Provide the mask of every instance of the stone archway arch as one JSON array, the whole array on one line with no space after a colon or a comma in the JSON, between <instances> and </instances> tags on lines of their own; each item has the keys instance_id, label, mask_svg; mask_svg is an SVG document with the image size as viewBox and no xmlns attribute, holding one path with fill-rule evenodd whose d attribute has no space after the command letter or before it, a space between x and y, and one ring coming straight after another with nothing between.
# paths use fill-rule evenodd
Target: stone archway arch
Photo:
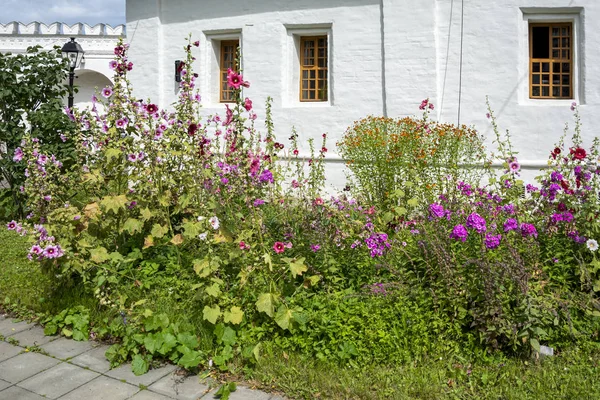
<instances>
[{"instance_id":1,"label":"stone archway arch","mask_svg":"<svg viewBox=\"0 0 600 400\"><path fill-rule=\"evenodd\" d=\"M92 96L94 95L99 96L99 92L106 86L113 87L113 82L107 76L97 71L89 69L78 69L76 72L75 86L78 88L78 92L74 94L74 105L79 108L91 107L92 103Z\"/></svg>"}]
</instances>

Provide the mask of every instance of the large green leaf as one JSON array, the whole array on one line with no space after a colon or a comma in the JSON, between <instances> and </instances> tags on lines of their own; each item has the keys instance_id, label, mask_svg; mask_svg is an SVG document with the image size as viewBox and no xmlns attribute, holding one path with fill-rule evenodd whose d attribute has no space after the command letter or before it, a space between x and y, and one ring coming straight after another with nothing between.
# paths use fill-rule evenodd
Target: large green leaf
<instances>
[{"instance_id":1,"label":"large green leaf","mask_svg":"<svg viewBox=\"0 0 600 400\"><path fill-rule=\"evenodd\" d=\"M281 304L276 313L274 318L276 323L283 329L289 329L290 323L290 322L292 318L293 311L290 309L284 304Z\"/></svg>"},{"instance_id":2,"label":"large green leaf","mask_svg":"<svg viewBox=\"0 0 600 400\"><path fill-rule=\"evenodd\" d=\"M152 226L151 235L155 238L162 238L169 231L168 227L159 224L155 224Z\"/></svg>"},{"instance_id":3,"label":"large green leaf","mask_svg":"<svg viewBox=\"0 0 600 400\"><path fill-rule=\"evenodd\" d=\"M133 357L132 362L132 372L137 376L145 374L148 371L149 367L149 363L139 354L137 354Z\"/></svg>"},{"instance_id":4,"label":"large green leaf","mask_svg":"<svg viewBox=\"0 0 600 400\"><path fill-rule=\"evenodd\" d=\"M90 259L92 262L100 264L108 260L110 257L106 248L102 247L97 247L99 248L91 249L90 252Z\"/></svg>"},{"instance_id":5,"label":"large green leaf","mask_svg":"<svg viewBox=\"0 0 600 400\"><path fill-rule=\"evenodd\" d=\"M126 231L130 234L134 234L136 232L141 232L143 228L143 222L134 218L128 218L123 225L122 230Z\"/></svg>"},{"instance_id":6,"label":"large green leaf","mask_svg":"<svg viewBox=\"0 0 600 400\"><path fill-rule=\"evenodd\" d=\"M258 311L266 313L268 316L273 317L274 315L275 305L276 299L274 295L270 293L263 293L257 298L259 299L255 302Z\"/></svg>"},{"instance_id":7,"label":"large green leaf","mask_svg":"<svg viewBox=\"0 0 600 400\"><path fill-rule=\"evenodd\" d=\"M224 322L229 323L233 323L231 324L237 325L241 323L243 319L244 313L241 309L241 308L236 306L232 306L229 311L225 311L224 314Z\"/></svg>"},{"instance_id":8,"label":"large green leaf","mask_svg":"<svg viewBox=\"0 0 600 400\"><path fill-rule=\"evenodd\" d=\"M213 324L215 324L221 313L220 307L217 304L213 307L205 306L203 310L203 318Z\"/></svg>"},{"instance_id":9,"label":"large green leaf","mask_svg":"<svg viewBox=\"0 0 600 400\"><path fill-rule=\"evenodd\" d=\"M106 209L107 211L111 211L116 214L120 209L124 209L128 201L125 195L121 195L117 196L106 196L100 201L100 205Z\"/></svg>"},{"instance_id":10,"label":"large green leaf","mask_svg":"<svg viewBox=\"0 0 600 400\"><path fill-rule=\"evenodd\" d=\"M183 367L189 369L197 367L202 361L202 356L200 352L193 350L188 350L190 351L185 351L183 356L179 359L178 364Z\"/></svg>"},{"instance_id":11,"label":"large green leaf","mask_svg":"<svg viewBox=\"0 0 600 400\"><path fill-rule=\"evenodd\" d=\"M302 258L294 259L285 258L284 261L288 262L289 267L290 271L294 277L301 275L309 269L307 267L304 263L305 257L300 257Z\"/></svg>"}]
</instances>

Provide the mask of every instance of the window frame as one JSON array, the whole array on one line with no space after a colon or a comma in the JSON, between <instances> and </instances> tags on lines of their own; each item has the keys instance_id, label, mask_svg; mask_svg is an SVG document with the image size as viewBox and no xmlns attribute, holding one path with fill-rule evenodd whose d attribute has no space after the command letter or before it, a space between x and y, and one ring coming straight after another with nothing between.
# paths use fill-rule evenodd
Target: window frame
<instances>
[{"instance_id":1,"label":"window frame","mask_svg":"<svg viewBox=\"0 0 600 400\"><path fill-rule=\"evenodd\" d=\"M298 98L300 102L329 102L329 42L327 33L320 35L303 35L299 37L299 89ZM306 47L307 42L314 42L313 47L313 52L312 56L313 60L312 66L306 65ZM324 48L318 44L320 40L325 40L324 51L325 56L319 56L319 50ZM314 71L314 78L309 77L304 80L304 72ZM311 80L315 82L315 88L311 90L310 85ZM319 66L319 61L325 59L325 66ZM315 97L310 99L310 92L315 91ZM303 84L305 81L309 82L308 87L304 88ZM321 71L324 71L324 79L319 76ZM324 82L324 90L321 86L320 82ZM324 93L324 97L320 97L320 93ZM308 97L303 97L306 91Z\"/></svg>"},{"instance_id":2,"label":"window frame","mask_svg":"<svg viewBox=\"0 0 600 400\"><path fill-rule=\"evenodd\" d=\"M219 46L219 65L218 85L219 103L235 103L236 100L233 97L234 89L227 84L227 72L229 68L236 70L236 65L238 62L238 57L240 49L240 40L239 39L233 39L221 40ZM231 52L225 52L225 47L235 45L235 49L233 52L233 58L232 62L226 64L225 55L227 54L231 55ZM225 96L225 94L229 94L231 96Z\"/></svg>"},{"instance_id":3,"label":"window frame","mask_svg":"<svg viewBox=\"0 0 600 400\"><path fill-rule=\"evenodd\" d=\"M586 75L585 22L583 16L584 8L579 6L571 6L569 7L519 7L521 14L518 37L519 51L517 70L518 77L517 90L517 103L522 106L545 107L564 107L574 102L581 105L586 104L585 87ZM572 55L571 59L572 65L572 77L571 81L572 87L572 99L550 98L546 99L530 98L530 64L529 25L533 23L551 24L568 22L572 24L572 40L571 45Z\"/></svg>"},{"instance_id":4,"label":"window frame","mask_svg":"<svg viewBox=\"0 0 600 400\"><path fill-rule=\"evenodd\" d=\"M529 98L533 100L572 100L575 98L574 93L574 64L573 60L574 56L574 26L573 22L535 21L528 24L529 61L528 66ZM548 58L533 58L533 52L534 48L533 44L533 29L540 27L548 28ZM562 28L568 28L568 36L562 36ZM569 82L568 85L563 84L563 77L567 74ZM553 39L558 38L559 44L558 48L553 46ZM563 96L563 89L568 86L569 96ZM558 37L553 36L553 29L559 28L559 33ZM548 72L545 74L543 69L544 63L548 63ZM568 39L568 47L563 47L563 39ZM543 78L544 75L548 75L548 81L545 85ZM539 64L539 71L534 71L534 64ZM539 76L539 83L534 83L534 76ZM539 94L534 96L534 88L539 88ZM563 59L562 55L566 49L568 57ZM553 51L559 51L558 58L554 57ZM568 63L568 72L564 72L564 65ZM558 86L558 95L554 95L554 88ZM548 95L544 96L543 94L546 87L548 88ZM554 70L555 64L559 64L559 71ZM554 76L558 76L558 83L554 83Z\"/></svg>"}]
</instances>

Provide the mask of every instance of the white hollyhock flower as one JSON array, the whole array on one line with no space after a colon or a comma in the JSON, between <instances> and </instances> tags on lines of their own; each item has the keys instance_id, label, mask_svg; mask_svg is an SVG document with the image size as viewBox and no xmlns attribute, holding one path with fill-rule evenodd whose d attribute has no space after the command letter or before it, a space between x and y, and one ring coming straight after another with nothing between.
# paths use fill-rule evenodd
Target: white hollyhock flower
<instances>
[{"instance_id":1,"label":"white hollyhock flower","mask_svg":"<svg viewBox=\"0 0 600 400\"><path fill-rule=\"evenodd\" d=\"M204 240L203 241L207 239L208 232L203 232L205 233L202 233L198 236L200 240Z\"/></svg>"},{"instance_id":2,"label":"white hollyhock flower","mask_svg":"<svg viewBox=\"0 0 600 400\"><path fill-rule=\"evenodd\" d=\"M597 251L599 246L597 241L593 239L589 239L586 241L586 245L589 250L593 252Z\"/></svg>"},{"instance_id":3,"label":"white hollyhock flower","mask_svg":"<svg viewBox=\"0 0 600 400\"><path fill-rule=\"evenodd\" d=\"M214 216L209 219L209 222L213 229L218 230L220 226L220 222L217 216Z\"/></svg>"}]
</instances>

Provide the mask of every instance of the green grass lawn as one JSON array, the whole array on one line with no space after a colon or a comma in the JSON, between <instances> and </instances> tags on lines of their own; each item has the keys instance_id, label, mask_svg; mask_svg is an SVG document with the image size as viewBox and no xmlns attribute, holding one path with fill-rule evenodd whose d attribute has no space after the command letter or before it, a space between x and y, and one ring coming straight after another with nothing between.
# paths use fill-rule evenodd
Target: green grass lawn
<instances>
[{"instance_id":1,"label":"green grass lawn","mask_svg":"<svg viewBox=\"0 0 600 400\"><path fill-rule=\"evenodd\" d=\"M359 399L600 399L600 354L598 350L573 348L542 360L524 360L499 358L473 365L467 360L437 358L399 365L366 365L347 367L327 364L295 354L284 353L274 345L267 343L255 368L233 367L233 375L240 380L246 380L262 389L284 392L289 398ZM99 323L106 313L97 307L95 298L85 294L77 288L53 287L52 281L40 273L36 264L28 261L26 256L29 245L24 238L0 228L0 240L3 250L0 254L0 306L23 317L35 318L44 315L53 315L67 308L83 305L89 309L92 323ZM186 305L166 304L168 296L157 296L149 307L158 307L163 311L184 313Z\"/></svg>"}]
</instances>

